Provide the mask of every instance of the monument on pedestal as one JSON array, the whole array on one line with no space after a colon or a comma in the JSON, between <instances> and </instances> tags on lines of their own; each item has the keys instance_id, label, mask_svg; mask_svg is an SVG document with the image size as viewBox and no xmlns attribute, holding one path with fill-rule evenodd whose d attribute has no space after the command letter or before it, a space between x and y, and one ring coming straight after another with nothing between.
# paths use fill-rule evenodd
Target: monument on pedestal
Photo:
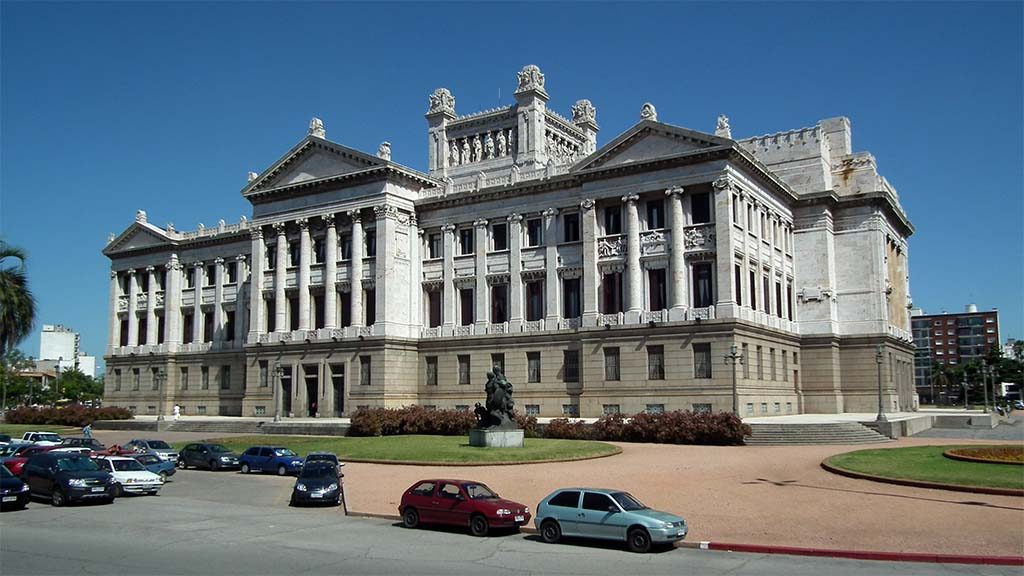
<instances>
[{"instance_id":1,"label":"monument on pedestal","mask_svg":"<svg viewBox=\"0 0 1024 576\"><path fill-rule=\"evenodd\" d=\"M484 406L477 402L474 411L477 418L477 426L469 432L470 445L477 447L523 447L524 432L517 424L513 411L514 403L512 399L513 387L504 376L500 368L495 367L492 372L487 373L488 379L485 385L486 401Z\"/></svg>"}]
</instances>

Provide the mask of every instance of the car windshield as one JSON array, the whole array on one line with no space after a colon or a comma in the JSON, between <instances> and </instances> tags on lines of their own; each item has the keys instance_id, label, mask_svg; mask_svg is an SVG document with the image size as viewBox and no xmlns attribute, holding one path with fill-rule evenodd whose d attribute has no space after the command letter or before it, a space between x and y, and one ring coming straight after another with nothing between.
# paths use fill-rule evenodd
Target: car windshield
<instances>
[{"instance_id":1,"label":"car windshield","mask_svg":"<svg viewBox=\"0 0 1024 576\"><path fill-rule=\"evenodd\" d=\"M337 457L331 454L309 454L306 458L306 462L320 461L336 463L337 461Z\"/></svg>"},{"instance_id":2,"label":"car windshield","mask_svg":"<svg viewBox=\"0 0 1024 576\"><path fill-rule=\"evenodd\" d=\"M61 442L61 438L59 435L51 433L43 433L37 435L36 441Z\"/></svg>"},{"instance_id":3,"label":"car windshield","mask_svg":"<svg viewBox=\"0 0 1024 576\"><path fill-rule=\"evenodd\" d=\"M317 466L305 467L301 470L300 477L305 479L324 478L328 478L336 476L336 470L331 466L319 465Z\"/></svg>"},{"instance_id":4,"label":"car windshield","mask_svg":"<svg viewBox=\"0 0 1024 576\"><path fill-rule=\"evenodd\" d=\"M18 446L7 446L0 449L0 457L4 457L12 455L18 448Z\"/></svg>"},{"instance_id":5,"label":"car windshield","mask_svg":"<svg viewBox=\"0 0 1024 576\"><path fill-rule=\"evenodd\" d=\"M0 465L0 477L5 478L15 477L14 476L5 466Z\"/></svg>"},{"instance_id":6,"label":"car windshield","mask_svg":"<svg viewBox=\"0 0 1024 576\"><path fill-rule=\"evenodd\" d=\"M136 456L136 460L142 464L147 465L159 463L161 461L158 457L150 455L142 455L137 457Z\"/></svg>"},{"instance_id":7,"label":"car windshield","mask_svg":"<svg viewBox=\"0 0 1024 576\"><path fill-rule=\"evenodd\" d=\"M475 500L480 499L491 499L498 498L498 495L482 484L465 484L464 488L471 499Z\"/></svg>"},{"instance_id":8,"label":"car windshield","mask_svg":"<svg viewBox=\"0 0 1024 576\"><path fill-rule=\"evenodd\" d=\"M165 442L160 440L152 440L148 441L148 445L151 449L155 449L164 450L171 449L171 446Z\"/></svg>"},{"instance_id":9,"label":"car windshield","mask_svg":"<svg viewBox=\"0 0 1024 576\"><path fill-rule=\"evenodd\" d=\"M145 468L137 460L113 460L111 462L115 471L123 472L132 471L145 471Z\"/></svg>"},{"instance_id":10,"label":"car windshield","mask_svg":"<svg viewBox=\"0 0 1024 576\"><path fill-rule=\"evenodd\" d=\"M649 508L627 492L621 492L611 494L612 498L621 506L624 511L630 511L646 509Z\"/></svg>"},{"instance_id":11,"label":"car windshield","mask_svg":"<svg viewBox=\"0 0 1024 576\"><path fill-rule=\"evenodd\" d=\"M91 460L87 458L74 457L72 458L61 458L57 460L57 468L62 471L95 471L99 470L98 466Z\"/></svg>"},{"instance_id":12,"label":"car windshield","mask_svg":"<svg viewBox=\"0 0 1024 576\"><path fill-rule=\"evenodd\" d=\"M275 456L297 456L297 454L291 450L286 448L280 448L272 450Z\"/></svg>"},{"instance_id":13,"label":"car windshield","mask_svg":"<svg viewBox=\"0 0 1024 576\"><path fill-rule=\"evenodd\" d=\"M222 445L218 444L214 444L209 447L210 451L217 453L226 453L231 451L228 448Z\"/></svg>"}]
</instances>

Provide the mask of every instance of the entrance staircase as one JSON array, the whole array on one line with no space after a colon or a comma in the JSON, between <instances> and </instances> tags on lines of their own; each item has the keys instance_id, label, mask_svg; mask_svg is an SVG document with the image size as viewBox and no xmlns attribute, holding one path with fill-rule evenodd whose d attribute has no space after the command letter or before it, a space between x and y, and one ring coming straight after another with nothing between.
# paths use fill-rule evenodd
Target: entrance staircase
<instances>
[{"instance_id":1,"label":"entrance staircase","mask_svg":"<svg viewBox=\"0 0 1024 576\"><path fill-rule=\"evenodd\" d=\"M813 445L836 444L872 444L890 442L889 438L856 422L828 423L798 424L750 423L752 435L744 440L747 445Z\"/></svg>"},{"instance_id":2,"label":"entrance staircase","mask_svg":"<svg viewBox=\"0 0 1024 576\"><path fill-rule=\"evenodd\" d=\"M174 432L185 432L208 433L212 434L221 433L260 434L262 433L261 427L264 421L244 420L233 421L231 420L221 420L195 421L182 420L168 424L163 430Z\"/></svg>"}]
</instances>

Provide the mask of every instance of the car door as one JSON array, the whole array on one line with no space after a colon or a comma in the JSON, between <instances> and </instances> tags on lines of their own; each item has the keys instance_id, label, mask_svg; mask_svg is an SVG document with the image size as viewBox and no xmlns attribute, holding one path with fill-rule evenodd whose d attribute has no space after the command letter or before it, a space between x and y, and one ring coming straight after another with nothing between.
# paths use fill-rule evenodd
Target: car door
<instances>
[{"instance_id":1,"label":"car door","mask_svg":"<svg viewBox=\"0 0 1024 576\"><path fill-rule=\"evenodd\" d=\"M273 467L273 451L267 447L263 447L259 449L259 453L257 459L259 469L264 472L272 471Z\"/></svg>"},{"instance_id":2,"label":"car door","mask_svg":"<svg viewBox=\"0 0 1024 576\"><path fill-rule=\"evenodd\" d=\"M437 514L436 510L439 503L436 494L438 483L433 481L425 481L419 483L409 491L405 498L406 506L415 508L419 515L421 522L428 523L437 522Z\"/></svg>"},{"instance_id":3,"label":"car door","mask_svg":"<svg viewBox=\"0 0 1024 576\"><path fill-rule=\"evenodd\" d=\"M459 484L448 482L442 484L438 490L437 506L438 522L446 524L468 526L471 509L471 505Z\"/></svg>"},{"instance_id":4,"label":"car door","mask_svg":"<svg viewBox=\"0 0 1024 576\"><path fill-rule=\"evenodd\" d=\"M578 515L580 514L579 505L581 496L581 492L577 490L564 490L549 499L548 504L548 514L556 520L559 524L563 535L576 535L578 532Z\"/></svg>"},{"instance_id":5,"label":"car door","mask_svg":"<svg viewBox=\"0 0 1024 576\"><path fill-rule=\"evenodd\" d=\"M190 466L197 466L199 463L199 456L200 446L197 444L192 444L185 447L181 456L182 456L186 464Z\"/></svg>"},{"instance_id":6,"label":"car door","mask_svg":"<svg viewBox=\"0 0 1024 576\"><path fill-rule=\"evenodd\" d=\"M590 537L606 539L626 539L626 519L620 508L608 495L597 492L584 492L578 516L578 528L582 535Z\"/></svg>"}]
</instances>

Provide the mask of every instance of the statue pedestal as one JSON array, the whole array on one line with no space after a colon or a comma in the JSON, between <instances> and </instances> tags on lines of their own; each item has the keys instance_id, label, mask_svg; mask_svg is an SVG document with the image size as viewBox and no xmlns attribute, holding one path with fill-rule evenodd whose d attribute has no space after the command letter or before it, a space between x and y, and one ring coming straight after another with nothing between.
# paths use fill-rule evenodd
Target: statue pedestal
<instances>
[{"instance_id":1,"label":"statue pedestal","mask_svg":"<svg viewBox=\"0 0 1024 576\"><path fill-rule=\"evenodd\" d=\"M491 430L474 428L469 431L469 440L470 446L479 447L519 448L523 447L524 437L524 431L521 429L507 430Z\"/></svg>"}]
</instances>

